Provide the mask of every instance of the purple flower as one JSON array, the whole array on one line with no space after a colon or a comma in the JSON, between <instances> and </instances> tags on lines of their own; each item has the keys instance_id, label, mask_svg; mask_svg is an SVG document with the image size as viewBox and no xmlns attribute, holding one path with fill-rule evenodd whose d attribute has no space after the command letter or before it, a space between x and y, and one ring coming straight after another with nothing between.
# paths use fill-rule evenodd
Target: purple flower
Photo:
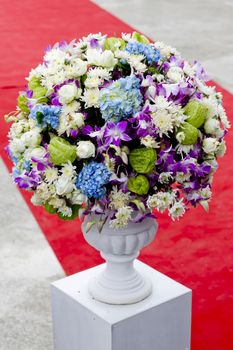
<instances>
[{"instance_id":1,"label":"purple flower","mask_svg":"<svg viewBox=\"0 0 233 350\"><path fill-rule=\"evenodd\" d=\"M25 171L20 175L14 178L14 182L21 188L26 189L34 189L40 184L41 180L41 174L37 171L34 169L30 171L31 172Z\"/></svg>"},{"instance_id":2,"label":"purple flower","mask_svg":"<svg viewBox=\"0 0 233 350\"><path fill-rule=\"evenodd\" d=\"M119 123L108 122L105 127L103 135L105 141L104 145L107 146L111 144L118 146L121 144L121 141L126 141L126 142L131 140L131 136L130 138L125 132L127 127L127 121L117 122Z\"/></svg>"},{"instance_id":3,"label":"purple flower","mask_svg":"<svg viewBox=\"0 0 233 350\"><path fill-rule=\"evenodd\" d=\"M42 157L44 158L31 157L31 160L35 163L37 164L37 169L38 171L42 171L46 169L48 167L52 167L52 163L49 160L50 156L49 153L47 153Z\"/></svg>"}]
</instances>

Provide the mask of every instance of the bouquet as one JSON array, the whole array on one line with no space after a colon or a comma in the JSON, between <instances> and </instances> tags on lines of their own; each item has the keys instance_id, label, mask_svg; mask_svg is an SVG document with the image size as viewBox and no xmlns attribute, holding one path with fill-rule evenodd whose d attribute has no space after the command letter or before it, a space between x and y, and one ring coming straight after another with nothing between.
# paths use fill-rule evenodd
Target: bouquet
<instances>
[{"instance_id":1,"label":"bouquet","mask_svg":"<svg viewBox=\"0 0 233 350\"><path fill-rule=\"evenodd\" d=\"M230 126L222 104L222 96L212 87L206 85L207 76L199 62L189 63L182 58L177 50L160 42L150 43L146 37L136 32L131 34L122 34L121 38L98 34L91 34L71 43L61 42L47 48L42 63L30 71L25 91L19 93L17 110L7 116L8 121L13 121L9 134L9 143L7 151L14 164L12 174L14 181L19 187L33 192L31 200L34 205L41 205L51 214L56 213L61 219L70 220L89 214L101 215L98 221L104 223L108 218L111 227L116 229L125 227L130 221L139 222L154 215L155 211L166 212L174 220L179 218L191 207L200 204L206 209L211 198L211 186L214 173L218 167L217 158L223 156L226 148L224 140L227 130Z\"/></svg>"}]
</instances>

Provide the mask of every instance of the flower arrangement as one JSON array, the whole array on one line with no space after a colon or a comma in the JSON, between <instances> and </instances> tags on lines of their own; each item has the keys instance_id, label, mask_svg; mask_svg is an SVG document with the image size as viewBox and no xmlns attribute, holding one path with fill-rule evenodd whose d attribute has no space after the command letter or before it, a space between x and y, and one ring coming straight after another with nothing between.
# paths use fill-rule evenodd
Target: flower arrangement
<instances>
[{"instance_id":1,"label":"flower arrangement","mask_svg":"<svg viewBox=\"0 0 233 350\"><path fill-rule=\"evenodd\" d=\"M13 122L9 132L9 143L7 151L14 164L12 175L15 182L19 187L33 192L32 204L41 205L50 213L57 213L61 219L68 220L92 213L100 215L102 225L108 217L110 226L115 229L125 227L129 221L139 222L149 216L154 216L153 211L166 212L174 220L182 216L189 207L200 203L206 210L211 196L211 185L214 173L218 166L216 159L224 154L226 148L224 138L227 130L230 126L222 104L221 94L216 92L214 87L206 86L207 75L199 63L190 64L181 57L177 50L160 42L150 43L146 37L135 32L131 34L122 34L122 38L110 37L100 34L91 34L77 41L58 43L46 50L42 64L31 70L27 80L26 90L19 93L17 111L6 116L8 120Z\"/></svg>"}]
</instances>

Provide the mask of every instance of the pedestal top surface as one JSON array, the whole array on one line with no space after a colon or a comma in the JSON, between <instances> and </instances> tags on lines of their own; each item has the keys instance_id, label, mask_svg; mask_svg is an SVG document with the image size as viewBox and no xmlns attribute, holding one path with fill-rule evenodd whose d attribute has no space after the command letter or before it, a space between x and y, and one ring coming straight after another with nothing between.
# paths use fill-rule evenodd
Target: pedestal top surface
<instances>
[{"instance_id":1,"label":"pedestal top surface","mask_svg":"<svg viewBox=\"0 0 233 350\"><path fill-rule=\"evenodd\" d=\"M67 277L52 283L53 287L57 288L65 294L73 299L103 319L111 324L114 324L121 321L152 308L153 308L187 293L191 293L191 290L138 260L135 260L135 267L141 274L146 275L151 279L153 286L153 292L149 297L139 303L128 305L116 305L104 304L93 299L88 292L88 280L98 273L104 268L105 264L100 265Z\"/></svg>"}]
</instances>

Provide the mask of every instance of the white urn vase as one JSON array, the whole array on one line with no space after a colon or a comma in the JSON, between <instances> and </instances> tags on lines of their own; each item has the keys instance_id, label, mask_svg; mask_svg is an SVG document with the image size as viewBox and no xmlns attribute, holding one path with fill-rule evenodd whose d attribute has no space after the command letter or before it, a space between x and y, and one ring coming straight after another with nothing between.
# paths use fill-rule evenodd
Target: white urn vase
<instances>
[{"instance_id":1,"label":"white urn vase","mask_svg":"<svg viewBox=\"0 0 233 350\"><path fill-rule=\"evenodd\" d=\"M102 272L89 281L89 291L93 298L99 301L110 304L131 304L136 303L144 299L150 295L152 291L152 284L149 278L140 274L134 267L134 261L138 256L141 249L153 241L157 230L158 225L154 218L148 218L140 223L136 223L130 222L126 228L115 230L109 227L109 221L107 220L100 233L96 224L88 230L88 223L94 221L98 224L99 216L90 215L86 217L82 225L82 230L85 238L88 243L100 252L101 256L105 259L106 263L105 267Z\"/></svg>"}]
</instances>

